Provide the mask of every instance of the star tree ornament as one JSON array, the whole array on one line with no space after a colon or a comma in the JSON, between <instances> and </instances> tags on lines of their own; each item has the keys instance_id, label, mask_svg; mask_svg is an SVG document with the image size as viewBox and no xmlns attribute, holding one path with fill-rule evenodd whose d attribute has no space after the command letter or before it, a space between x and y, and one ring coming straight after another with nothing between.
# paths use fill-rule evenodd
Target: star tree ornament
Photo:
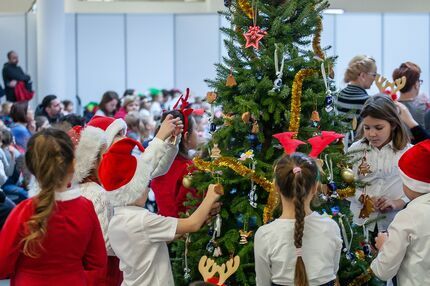
<instances>
[{"instance_id":1,"label":"star tree ornament","mask_svg":"<svg viewBox=\"0 0 430 286\"><path fill-rule=\"evenodd\" d=\"M246 40L245 48L253 47L258 50L259 48L259 43L266 34L267 36L267 32L263 30L258 26L257 25L257 17L258 13L256 4L253 6L255 6L253 10L253 26L249 26L249 28L247 32L243 34Z\"/></svg>"}]
</instances>

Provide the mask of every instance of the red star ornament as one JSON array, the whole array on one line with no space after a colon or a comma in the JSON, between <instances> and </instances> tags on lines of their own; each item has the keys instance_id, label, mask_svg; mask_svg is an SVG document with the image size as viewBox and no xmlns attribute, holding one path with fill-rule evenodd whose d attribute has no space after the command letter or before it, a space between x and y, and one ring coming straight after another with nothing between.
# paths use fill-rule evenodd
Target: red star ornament
<instances>
[{"instance_id":1,"label":"red star ornament","mask_svg":"<svg viewBox=\"0 0 430 286\"><path fill-rule=\"evenodd\" d=\"M252 46L253 47L257 49L259 49L259 42L267 33L266 31L262 30L261 30L259 26L250 26L248 31L247 32L243 34L246 40L246 42L245 47L248 48Z\"/></svg>"}]
</instances>

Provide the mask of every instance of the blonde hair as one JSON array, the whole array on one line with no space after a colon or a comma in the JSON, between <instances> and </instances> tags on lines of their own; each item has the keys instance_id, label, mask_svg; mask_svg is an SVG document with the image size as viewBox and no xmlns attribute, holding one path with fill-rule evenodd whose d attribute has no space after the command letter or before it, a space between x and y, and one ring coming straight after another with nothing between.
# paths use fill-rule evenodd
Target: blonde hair
<instances>
[{"instance_id":1,"label":"blonde hair","mask_svg":"<svg viewBox=\"0 0 430 286\"><path fill-rule=\"evenodd\" d=\"M138 96L136 95L128 95L123 98L122 106L125 108L126 108L126 106L135 101L139 102L139 106L140 104L140 100Z\"/></svg>"},{"instance_id":2,"label":"blonde hair","mask_svg":"<svg viewBox=\"0 0 430 286\"><path fill-rule=\"evenodd\" d=\"M351 59L349 63L344 75L344 83L348 83L357 79L362 72L366 73L376 69L376 63L374 59L370 57L363 55L358 55Z\"/></svg>"},{"instance_id":3,"label":"blonde hair","mask_svg":"<svg viewBox=\"0 0 430 286\"><path fill-rule=\"evenodd\" d=\"M56 129L45 129L30 138L25 156L25 161L29 170L36 178L40 187L40 193L35 197L34 204L34 213L27 222L28 232L23 239L23 253L28 256L33 258L38 256L38 250L42 248L42 241L47 232L47 222L55 206L55 191L60 187L64 185L64 181L70 172L73 172L74 150L73 144L66 132Z\"/></svg>"}]
</instances>

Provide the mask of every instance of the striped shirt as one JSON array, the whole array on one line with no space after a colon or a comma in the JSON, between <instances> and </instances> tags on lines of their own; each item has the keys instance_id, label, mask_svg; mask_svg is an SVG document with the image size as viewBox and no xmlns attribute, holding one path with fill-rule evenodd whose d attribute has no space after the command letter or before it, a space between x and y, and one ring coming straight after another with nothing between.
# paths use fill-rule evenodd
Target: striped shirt
<instances>
[{"instance_id":1,"label":"striped shirt","mask_svg":"<svg viewBox=\"0 0 430 286\"><path fill-rule=\"evenodd\" d=\"M338 115L345 115L348 120L348 124L353 119L354 115L358 118L358 116L363 108L364 104L369 97L365 89L354 85L348 84L345 88L340 91L335 101L335 105Z\"/></svg>"}]
</instances>

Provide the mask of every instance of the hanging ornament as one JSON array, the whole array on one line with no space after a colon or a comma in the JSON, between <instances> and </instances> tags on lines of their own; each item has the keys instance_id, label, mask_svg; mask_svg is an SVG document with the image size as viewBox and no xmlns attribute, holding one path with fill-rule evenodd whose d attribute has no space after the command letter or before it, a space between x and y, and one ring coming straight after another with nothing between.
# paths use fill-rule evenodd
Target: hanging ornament
<instances>
[{"instance_id":1,"label":"hanging ornament","mask_svg":"<svg viewBox=\"0 0 430 286\"><path fill-rule=\"evenodd\" d=\"M358 174L362 176L366 176L371 173L372 173L371 168L371 166L367 163L367 159L366 157L367 153L365 150L364 155L360 164L358 167Z\"/></svg>"},{"instance_id":2,"label":"hanging ornament","mask_svg":"<svg viewBox=\"0 0 430 286\"><path fill-rule=\"evenodd\" d=\"M243 122L246 124L248 124L250 122L251 116L250 112L246 112L244 113L243 113L241 117Z\"/></svg>"},{"instance_id":3,"label":"hanging ornament","mask_svg":"<svg viewBox=\"0 0 430 286\"><path fill-rule=\"evenodd\" d=\"M351 261L355 261L355 256L353 252L351 250L352 243L354 234L352 229L348 222L348 218L344 215L341 213L339 213L339 221L341 228L341 232L343 239L343 240L345 247L343 250L346 254L346 258ZM347 224L349 229L350 236L348 239L348 236L345 224Z\"/></svg>"},{"instance_id":4,"label":"hanging ornament","mask_svg":"<svg viewBox=\"0 0 430 286\"><path fill-rule=\"evenodd\" d=\"M332 97L331 92L327 92L326 94L325 101L325 111L328 113L332 112L333 110L334 112L334 104L333 95Z\"/></svg>"},{"instance_id":5,"label":"hanging ornament","mask_svg":"<svg viewBox=\"0 0 430 286\"><path fill-rule=\"evenodd\" d=\"M217 245L214 250L213 252L213 256L217 258L218 257L222 256L222 253L221 248Z\"/></svg>"},{"instance_id":6,"label":"hanging ornament","mask_svg":"<svg viewBox=\"0 0 430 286\"><path fill-rule=\"evenodd\" d=\"M217 98L217 93L215 92L207 92L206 99L209 104L211 104L215 102Z\"/></svg>"},{"instance_id":7,"label":"hanging ornament","mask_svg":"<svg viewBox=\"0 0 430 286\"><path fill-rule=\"evenodd\" d=\"M320 118L319 114L317 110L314 110L311 115L311 123L313 124L311 124L313 128L319 128L320 126ZM318 134L314 135L315 136Z\"/></svg>"},{"instance_id":8,"label":"hanging ornament","mask_svg":"<svg viewBox=\"0 0 430 286\"><path fill-rule=\"evenodd\" d=\"M260 28L257 24L257 17L258 13L257 8L254 2L253 3L254 8L253 11L252 15L253 21L253 26L249 26L249 28L247 32L243 34L246 40L245 48L253 47L258 50L259 48L259 41L268 33Z\"/></svg>"},{"instance_id":9,"label":"hanging ornament","mask_svg":"<svg viewBox=\"0 0 430 286\"><path fill-rule=\"evenodd\" d=\"M227 87L232 87L237 85L237 83L234 76L233 77L232 69L230 69L230 73L227 77L226 84Z\"/></svg>"},{"instance_id":10,"label":"hanging ornament","mask_svg":"<svg viewBox=\"0 0 430 286\"><path fill-rule=\"evenodd\" d=\"M211 155L209 156L213 159L216 159L221 158L221 150L219 148L217 143L214 143L214 145L211 151Z\"/></svg>"},{"instance_id":11,"label":"hanging ornament","mask_svg":"<svg viewBox=\"0 0 430 286\"><path fill-rule=\"evenodd\" d=\"M352 119L351 126L353 131L354 129L354 132L357 128L358 122L356 115L354 115Z\"/></svg>"},{"instance_id":12,"label":"hanging ornament","mask_svg":"<svg viewBox=\"0 0 430 286\"><path fill-rule=\"evenodd\" d=\"M191 238L189 234L187 232L186 237L185 246L184 259L185 257L184 277L185 280L188 281L191 279L191 271L189 267L188 266L188 247L191 241Z\"/></svg>"},{"instance_id":13,"label":"hanging ornament","mask_svg":"<svg viewBox=\"0 0 430 286\"><path fill-rule=\"evenodd\" d=\"M211 254L214 252L215 248L215 241L212 239L211 239L206 246L206 251Z\"/></svg>"},{"instance_id":14,"label":"hanging ornament","mask_svg":"<svg viewBox=\"0 0 430 286\"><path fill-rule=\"evenodd\" d=\"M282 60L281 59L281 64L279 67L278 60L278 53L279 45L275 43L274 62L276 75L277 79L275 79L272 91L279 92L282 86L282 79L283 75L284 63L285 57L283 56L281 56Z\"/></svg>"},{"instance_id":15,"label":"hanging ornament","mask_svg":"<svg viewBox=\"0 0 430 286\"><path fill-rule=\"evenodd\" d=\"M253 232L251 231L239 230L240 238L239 244L243 245L248 243L248 239L252 234Z\"/></svg>"},{"instance_id":16,"label":"hanging ornament","mask_svg":"<svg viewBox=\"0 0 430 286\"><path fill-rule=\"evenodd\" d=\"M369 195L365 194L367 193L365 191L361 196L359 200L363 205L359 215L359 218L368 218L370 215L374 210L374 205L372 200Z\"/></svg>"},{"instance_id":17,"label":"hanging ornament","mask_svg":"<svg viewBox=\"0 0 430 286\"><path fill-rule=\"evenodd\" d=\"M259 126L257 121L253 121L255 122L253 123L251 133L255 134L259 133Z\"/></svg>"},{"instance_id":18,"label":"hanging ornament","mask_svg":"<svg viewBox=\"0 0 430 286\"><path fill-rule=\"evenodd\" d=\"M217 193L219 195L224 195L224 190L223 186L220 183L214 184L214 187L213 185L215 193ZM219 232L220 234L220 230L219 228Z\"/></svg>"},{"instance_id":19,"label":"hanging ornament","mask_svg":"<svg viewBox=\"0 0 430 286\"><path fill-rule=\"evenodd\" d=\"M354 172L349 168L343 168L341 171L341 176L344 181L349 184L353 182L354 182Z\"/></svg>"},{"instance_id":20,"label":"hanging ornament","mask_svg":"<svg viewBox=\"0 0 430 286\"><path fill-rule=\"evenodd\" d=\"M184 187L189 189L190 188L192 187L192 180L193 178L191 173L188 173L187 175L183 177L182 183Z\"/></svg>"},{"instance_id":21,"label":"hanging ornament","mask_svg":"<svg viewBox=\"0 0 430 286\"><path fill-rule=\"evenodd\" d=\"M251 189L248 195L249 202L250 204L253 208L257 208L257 202L258 196L256 190L256 186L253 180L251 180ZM255 167L256 163L255 160L252 160L252 165L251 169L255 172Z\"/></svg>"},{"instance_id":22,"label":"hanging ornament","mask_svg":"<svg viewBox=\"0 0 430 286\"><path fill-rule=\"evenodd\" d=\"M231 0L224 0L224 6L228 8L231 6L232 2Z\"/></svg>"},{"instance_id":23,"label":"hanging ornament","mask_svg":"<svg viewBox=\"0 0 430 286\"><path fill-rule=\"evenodd\" d=\"M325 162L327 167L328 173L328 182L327 186L331 192L330 198L338 198L339 196L336 191L337 191L337 186L334 180L334 172L332 160L331 157L329 160L328 155L327 153L325 156Z\"/></svg>"}]
</instances>

